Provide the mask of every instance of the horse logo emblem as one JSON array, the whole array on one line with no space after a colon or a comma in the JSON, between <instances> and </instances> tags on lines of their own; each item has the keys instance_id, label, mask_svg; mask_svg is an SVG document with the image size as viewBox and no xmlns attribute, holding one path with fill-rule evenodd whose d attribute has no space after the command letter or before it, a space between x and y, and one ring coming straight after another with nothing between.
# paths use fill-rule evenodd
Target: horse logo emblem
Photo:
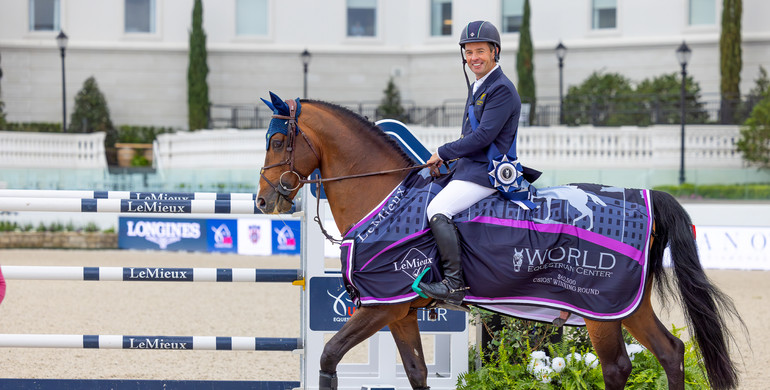
<instances>
[{"instance_id":1,"label":"horse logo emblem","mask_svg":"<svg viewBox=\"0 0 770 390\"><path fill-rule=\"evenodd\" d=\"M523 263L524 256L523 255L524 249L518 250L514 247L513 264L515 272L519 272Z\"/></svg>"},{"instance_id":2,"label":"horse logo emblem","mask_svg":"<svg viewBox=\"0 0 770 390\"><path fill-rule=\"evenodd\" d=\"M572 225L577 227L577 222L582 219L588 221L588 230L592 231L594 226L594 213L590 206L590 202L600 206L606 206L608 205L595 195L584 191L573 185L562 186L538 189L537 197L543 200L547 207L544 221L551 220L551 209L553 200L559 200L564 201L572 208L580 214L572 220Z\"/></svg>"}]
</instances>

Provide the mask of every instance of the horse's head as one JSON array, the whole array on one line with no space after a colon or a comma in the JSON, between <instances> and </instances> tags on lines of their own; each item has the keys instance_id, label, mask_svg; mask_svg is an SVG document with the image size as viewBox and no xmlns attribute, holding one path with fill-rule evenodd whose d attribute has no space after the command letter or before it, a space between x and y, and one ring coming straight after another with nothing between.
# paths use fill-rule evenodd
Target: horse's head
<instances>
[{"instance_id":1,"label":"horse's head","mask_svg":"<svg viewBox=\"0 0 770 390\"><path fill-rule=\"evenodd\" d=\"M300 129L297 123L301 110L299 99L283 101L277 96L271 92L271 102L261 99L272 109L274 114L269 126L266 137L266 154L264 164L261 170L257 206L262 212L271 214L288 212L299 189L306 181L308 175L318 168L319 158L308 137Z\"/></svg>"}]
</instances>

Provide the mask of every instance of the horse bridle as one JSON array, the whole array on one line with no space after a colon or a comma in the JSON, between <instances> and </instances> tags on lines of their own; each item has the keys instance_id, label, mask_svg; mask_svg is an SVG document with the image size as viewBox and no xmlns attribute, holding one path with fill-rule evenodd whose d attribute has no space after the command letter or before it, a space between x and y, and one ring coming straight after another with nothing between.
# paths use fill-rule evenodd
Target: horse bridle
<instances>
[{"instance_id":1,"label":"horse bridle","mask_svg":"<svg viewBox=\"0 0 770 390\"><path fill-rule=\"evenodd\" d=\"M277 119L285 119L288 123L286 149L286 158L282 161L277 163L262 167L260 171L260 177L273 188L274 191L285 200L292 203L294 201L288 196L303 184L316 181L306 179L308 175L303 175L296 170L294 164L295 160L294 155L295 151L296 133L301 134L320 164L320 156L315 148L306 135L297 125L296 109L297 109L296 101L290 99L285 101L289 107L290 114L288 116L284 115L273 115L272 118ZM289 170L284 172L279 176L277 184L268 179L264 174L265 170L289 164ZM297 186L289 187L284 184L283 176L287 174L292 174L296 176L298 180Z\"/></svg>"},{"instance_id":2,"label":"horse bridle","mask_svg":"<svg viewBox=\"0 0 770 390\"><path fill-rule=\"evenodd\" d=\"M321 184L325 182L336 181L347 179L373 176L424 168L430 166L429 164L358 174L327 178L307 179L308 175L304 175L298 172L295 168L296 134L301 134L304 139L320 164L321 160L320 155L308 137L297 125L298 119L296 114L297 108L296 100L289 99L285 101L289 108L289 116L276 114L271 117L275 119L282 119L287 121L287 136L286 157L283 161L265 166L260 169L260 177L282 198L288 202L293 204L293 199L289 198L290 194L304 184L313 183L317 185L316 191L317 209L320 208L320 192ZM289 170L284 172L279 176L277 184L268 179L264 174L265 170L285 165L289 165ZM333 238L325 229L317 214L314 219L319 225L322 232L329 241L340 244L342 240ZM291 187L284 184L283 177L287 174L294 174L298 180L297 186Z\"/></svg>"}]
</instances>

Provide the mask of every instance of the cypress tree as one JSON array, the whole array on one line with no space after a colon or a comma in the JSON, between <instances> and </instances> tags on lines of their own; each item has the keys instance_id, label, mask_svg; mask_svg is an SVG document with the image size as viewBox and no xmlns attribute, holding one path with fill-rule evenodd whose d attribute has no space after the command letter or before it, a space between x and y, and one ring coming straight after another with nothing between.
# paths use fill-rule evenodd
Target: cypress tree
<instances>
[{"instance_id":1,"label":"cypress tree","mask_svg":"<svg viewBox=\"0 0 770 390\"><path fill-rule=\"evenodd\" d=\"M100 90L94 77L90 76L84 83L82 88L77 94L75 98L75 106L70 118L70 122L67 131L71 133L90 133L100 131L107 132L109 136L113 128L106 99ZM109 139L105 143L111 146Z\"/></svg>"},{"instance_id":2,"label":"cypress tree","mask_svg":"<svg viewBox=\"0 0 770 390\"><path fill-rule=\"evenodd\" d=\"M5 130L6 123L5 120L4 103L2 100L2 90L0 85L0 130ZM2 68L0 68L0 80L1 82L3 76L2 72Z\"/></svg>"},{"instance_id":3,"label":"cypress tree","mask_svg":"<svg viewBox=\"0 0 770 390\"><path fill-rule=\"evenodd\" d=\"M740 97L740 91L739 87L742 64L741 32L742 0L723 0L723 6L721 24L720 49L720 62L721 80L720 89L722 102L721 106L722 110L721 121L726 124L734 122L733 117L736 111Z\"/></svg>"},{"instance_id":4,"label":"cypress tree","mask_svg":"<svg viewBox=\"0 0 770 390\"><path fill-rule=\"evenodd\" d=\"M189 130L203 129L208 127L208 118L210 103L208 95L208 87L206 79L209 71L207 64L206 37L202 24L203 15L202 4L201 0L195 0L192 16L192 30L190 33L189 50L188 81L188 120Z\"/></svg>"},{"instance_id":5,"label":"cypress tree","mask_svg":"<svg viewBox=\"0 0 770 390\"><path fill-rule=\"evenodd\" d=\"M407 117L405 111L401 103L400 92L391 76L384 92L384 95L377 110L378 112L377 118L382 118L395 119L406 123Z\"/></svg>"},{"instance_id":6,"label":"cypress tree","mask_svg":"<svg viewBox=\"0 0 770 390\"><path fill-rule=\"evenodd\" d=\"M523 103L530 103L530 123L535 117L535 108L536 98L534 74L533 49L530 27L530 11L529 0L525 0L524 5L523 18L519 36L519 50L517 54L516 67L517 67L518 83L517 89Z\"/></svg>"}]
</instances>

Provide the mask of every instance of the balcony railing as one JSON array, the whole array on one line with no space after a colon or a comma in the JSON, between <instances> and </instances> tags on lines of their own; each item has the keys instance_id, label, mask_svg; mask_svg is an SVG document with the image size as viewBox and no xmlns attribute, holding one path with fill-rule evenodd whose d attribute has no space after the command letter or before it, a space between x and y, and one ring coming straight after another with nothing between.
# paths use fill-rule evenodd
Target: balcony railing
<instances>
[{"instance_id":1,"label":"balcony railing","mask_svg":"<svg viewBox=\"0 0 770 390\"><path fill-rule=\"evenodd\" d=\"M531 103L530 119L525 124L544 126L564 124L571 126L580 125L607 126L639 126L679 124L681 112L680 95L648 95L634 94L609 98L605 96L587 96L576 99L566 97L563 105L559 103L559 99L555 97L543 97ZM739 99L723 100L718 93L686 96L685 110L686 124L742 124L750 114L752 109L761 99L756 96L745 96ZM403 101L404 114L401 119L406 123L424 126L451 127L459 127L462 123L465 111L465 101L461 99L449 99L436 106L419 106L411 101ZM234 105L216 104L211 106L209 123L212 128L265 129L271 118L272 112L261 104L254 105ZM380 101L366 101L356 102L342 101L337 103L373 121L393 116L383 115L379 109ZM562 108L564 123L560 123Z\"/></svg>"}]
</instances>

